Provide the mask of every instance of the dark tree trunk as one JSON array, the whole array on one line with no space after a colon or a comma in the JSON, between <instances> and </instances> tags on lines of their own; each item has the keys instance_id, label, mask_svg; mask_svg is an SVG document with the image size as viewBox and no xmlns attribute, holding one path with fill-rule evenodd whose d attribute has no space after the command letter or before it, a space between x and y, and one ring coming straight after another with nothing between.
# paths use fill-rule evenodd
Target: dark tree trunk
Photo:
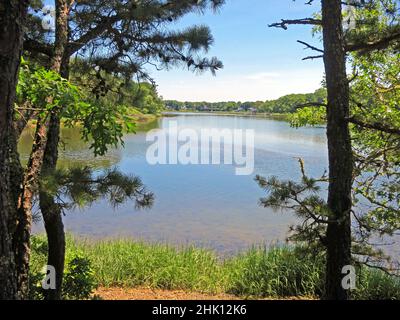
<instances>
[{"instance_id":1,"label":"dark tree trunk","mask_svg":"<svg viewBox=\"0 0 400 320\"><path fill-rule=\"evenodd\" d=\"M22 194L19 202L18 215L18 225L14 237L14 248L16 256L17 269L18 273L18 282L21 293L24 297L27 297L29 288L29 274L30 252L30 239L32 223L32 213L33 199L38 187L38 178L42 166L44 150L47 140L46 132L49 122L46 117L44 118L39 118L35 135L35 139L24 177Z\"/></svg>"},{"instance_id":2,"label":"dark tree trunk","mask_svg":"<svg viewBox=\"0 0 400 320\"><path fill-rule=\"evenodd\" d=\"M42 190L40 193L39 203L43 218L47 236L48 244L48 264L54 267L56 271L56 290L48 290L46 297L49 300L60 300L62 297L62 286L64 269L65 255L65 234L61 208L52 197ZM51 174L56 170L58 158L58 149L60 138L60 119L58 114L53 114L50 120L47 143L44 157L44 161L42 169L42 175ZM63 59L61 66L61 77L69 79L69 56L68 59Z\"/></svg>"},{"instance_id":3,"label":"dark tree trunk","mask_svg":"<svg viewBox=\"0 0 400 320\"><path fill-rule=\"evenodd\" d=\"M41 190L39 200L40 209L42 213L44 223L48 242L48 265L54 266L56 273L56 290L49 289L46 293L46 300L60 300L62 297L62 283L64 270L65 252L65 235L61 209L54 200L52 196L45 192L45 190ZM50 125L48 133L48 142L46 148L43 167L42 170L42 175L51 174L56 168L58 157L58 148L60 133L60 122L59 117L55 114L53 114L50 121Z\"/></svg>"},{"instance_id":4,"label":"dark tree trunk","mask_svg":"<svg viewBox=\"0 0 400 320\"><path fill-rule=\"evenodd\" d=\"M0 181L0 300L13 299L17 299L21 298L18 286L18 278L14 251L13 248L13 234L16 226L17 218L17 198L14 193L14 185L11 177L20 173L13 172L15 155L17 154L15 139L13 129L13 113L16 88L21 57L25 20L29 1L13 0L3 0L0 6L0 170L1 174Z\"/></svg>"},{"instance_id":5,"label":"dark tree trunk","mask_svg":"<svg viewBox=\"0 0 400 320\"><path fill-rule=\"evenodd\" d=\"M51 120L58 111L53 109L50 114L39 117L37 124L34 142L23 181L23 190L20 201L18 213L19 221L14 238L14 248L16 255L16 260L18 276L18 282L20 290L23 296L28 296L30 248L30 238L32 223L32 212L33 198L38 190L39 180L42 170L47 142L49 129L51 124ZM64 49L67 43L68 35L61 34L58 29L56 33L55 53L52 59L51 65L51 69L56 72L60 72ZM59 21L59 17L64 15L58 7L57 12L57 22ZM57 4L64 1L58 0ZM65 11L65 7L60 9ZM52 96L47 98L51 100Z\"/></svg>"},{"instance_id":6,"label":"dark tree trunk","mask_svg":"<svg viewBox=\"0 0 400 320\"><path fill-rule=\"evenodd\" d=\"M54 266L56 273L56 289L47 291L46 299L51 300L60 300L62 297L62 285L64 269L65 255L65 235L61 209L54 200L53 197L42 190L40 193L40 207L42 214L47 235L48 245L48 265ZM56 22L56 39L55 52L53 60L53 70L59 72L62 77L68 79L69 77L69 57L66 49L68 42L68 20L70 5L73 3L69 0L56 0L56 11L57 15ZM60 137L60 119L57 111L51 117L47 134L47 142L42 171L42 175L52 174L56 168L58 159L58 148Z\"/></svg>"},{"instance_id":7,"label":"dark tree trunk","mask_svg":"<svg viewBox=\"0 0 400 320\"><path fill-rule=\"evenodd\" d=\"M62 213L59 206L55 203L54 198L43 192L40 192L40 207L42 212L48 243L48 259L47 264L53 266L56 272L56 290L50 289L46 291L46 300L60 300L62 297L62 284L64 268L65 254L65 238L64 227L62 217Z\"/></svg>"},{"instance_id":8,"label":"dark tree trunk","mask_svg":"<svg viewBox=\"0 0 400 320\"><path fill-rule=\"evenodd\" d=\"M38 120L33 147L25 174L23 185L23 190L20 202L18 215L20 219L14 239L14 249L16 253L18 276L20 290L25 297L28 290L28 283L30 252L30 237L32 221L32 210L33 198L38 190L39 178L42 172L49 134L50 128L52 128L52 119L57 116L58 109L55 109L48 115L40 117ZM56 72L60 72L64 54L68 39L68 33L63 32L68 21L68 8L66 0L56 0L57 10L57 24L55 48L51 63L51 69ZM56 277L62 278L62 273L57 272ZM51 224L58 220L51 217ZM48 246L54 249L55 243ZM58 242L63 243L64 239L59 239ZM61 263L56 261L55 267ZM61 16L64 21L60 22ZM52 256L55 256L53 249ZM47 211L53 210L53 206L52 208ZM47 98L52 100L52 97ZM56 233L52 232L53 236Z\"/></svg>"},{"instance_id":9,"label":"dark tree trunk","mask_svg":"<svg viewBox=\"0 0 400 320\"><path fill-rule=\"evenodd\" d=\"M340 0L322 0L322 18L323 22L324 54L326 81L328 93L327 124L327 134L328 138L330 179L329 186L328 205L334 222L328 224L327 235L326 294L325 299L335 299L344 300L349 298L348 291L342 287L342 267L351 264L351 211L352 205L351 194L352 190L353 160L350 132L347 119L349 115L349 86L346 71L346 57L344 37L342 23L342 7Z\"/></svg>"}]
</instances>

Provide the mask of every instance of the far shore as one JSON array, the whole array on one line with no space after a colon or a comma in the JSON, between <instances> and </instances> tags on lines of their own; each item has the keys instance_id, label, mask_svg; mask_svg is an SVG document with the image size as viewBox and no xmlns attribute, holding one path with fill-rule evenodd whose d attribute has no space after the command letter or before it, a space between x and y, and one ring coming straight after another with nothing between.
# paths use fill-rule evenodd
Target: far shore
<instances>
[{"instance_id":1,"label":"far shore","mask_svg":"<svg viewBox=\"0 0 400 320\"><path fill-rule=\"evenodd\" d=\"M161 114L164 116L185 115L205 115L228 116L252 117L279 120L284 121L288 121L289 114L285 113L280 114L278 113L263 113L241 112L223 112L215 111L217 112L209 111L204 111L204 112L192 110L188 110L186 111L165 111Z\"/></svg>"}]
</instances>

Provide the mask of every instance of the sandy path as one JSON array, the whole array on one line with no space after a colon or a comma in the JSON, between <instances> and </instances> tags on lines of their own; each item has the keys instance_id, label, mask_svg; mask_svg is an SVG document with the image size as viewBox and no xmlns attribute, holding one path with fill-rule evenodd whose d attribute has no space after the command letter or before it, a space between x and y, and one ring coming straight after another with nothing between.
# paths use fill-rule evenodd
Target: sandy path
<instances>
[{"instance_id":1,"label":"sandy path","mask_svg":"<svg viewBox=\"0 0 400 320\"><path fill-rule=\"evenodd\" d=\"M143 288L100 288L96 290L95 294L106 300L174 300L241 300L236 296L225 294L212 295L206 294L189 292L177 290L172 291L162 290L158 290ZM310 300L310 298L303 298L296 297L292 298L288 298L287 300L302 300L300 299Z\"/></svg>"}]
</instances>

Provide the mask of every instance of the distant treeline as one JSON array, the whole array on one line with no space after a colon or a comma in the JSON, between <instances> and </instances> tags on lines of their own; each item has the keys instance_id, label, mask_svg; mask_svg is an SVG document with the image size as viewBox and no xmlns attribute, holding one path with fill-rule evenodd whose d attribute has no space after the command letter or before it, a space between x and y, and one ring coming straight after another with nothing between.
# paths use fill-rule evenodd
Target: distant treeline
<instances>
[{"instance_id":1,"label":"distant treeline","mask_svg":"<svg viewBox=\"0 0 400 320\"><path fill-rule=\"evenodd\" d=\"M208 112L206 111L223 112L242 112L265 113L292 113L296 111L297 106L308 103L316 103L314 102L322 103L326 101L326 90L321 88L313 93L305 94L292 94L284 96L276 100L249 102L236 102L232 101L226 102L218 102L214 103L208 102L183 102L172 100L166 100L165 102L166 108L170 110L181 111L189 110L196 111L201 111Z\"/></svg>"}]
</instances>

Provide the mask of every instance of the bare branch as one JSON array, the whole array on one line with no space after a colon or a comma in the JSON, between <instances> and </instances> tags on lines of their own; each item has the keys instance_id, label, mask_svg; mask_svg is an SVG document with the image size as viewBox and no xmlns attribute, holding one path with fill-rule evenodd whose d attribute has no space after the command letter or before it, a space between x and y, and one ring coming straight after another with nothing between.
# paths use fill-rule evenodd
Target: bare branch
<instances>
[{"instance_id":1,"label":"bare branch","mask_svg":"<svg viewBox=\"0 0 400 320\"><path fill-rule=\"evenodd\" d=\"M311 60L324 58L324 55L319 55L315 56L308 56L302 59L303 61L307 60Z\"/></svg>"},{"instance_id":2,"label":"bare branch","mask_svg":"<svg viewBox=\"0 0 400 320\"><path fill-rule=\"evenodd\" d=\"M281 22L270 24L269 27L272 27L281 28L285 30L289 29L288 28L288 25L322 25L322 20L318 19L310 18L305 18L303 19L298 19L288 20L282 19Z\"/></svg>"},{"instance_id":3,"label":"bare branch","mask_svg":"<svg viewBox=\"0 0 400 320\"><path fill-rule=\"evenodd\" d=\"M295 106L295 109L299 109L309 107L325 107L329 106L325 103L315 102L307 102L309 103L300 104Z\"/></svg>"},{"instance_id":4,"label":"bare branch","mask_svg":"<svg viewBox=\"0 0 400 320\"><path fill-rule=\"evenodd\" d=\"M306 46L306 48L308 48L315 51L322 53L324 53L324 50L318 48L307 43L303 41L297 40L297 42Z\"/></svg>"}]
</instances>

